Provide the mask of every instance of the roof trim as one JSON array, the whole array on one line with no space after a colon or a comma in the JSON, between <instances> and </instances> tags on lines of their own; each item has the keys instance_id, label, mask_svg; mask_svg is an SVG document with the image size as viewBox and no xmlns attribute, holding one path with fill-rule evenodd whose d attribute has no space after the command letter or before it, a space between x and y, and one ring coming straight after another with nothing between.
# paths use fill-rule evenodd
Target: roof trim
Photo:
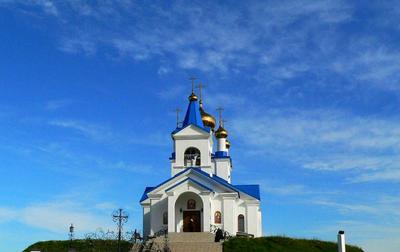
<instances>
[{"instance_id":1,"label":"roof trim","mask_svg":"<svg viewBox=\"0 0 400 252\"><path fill-rule=\"evenodd\" d=\"M165 192L167 192L180 185L187 181L192 182L198 185L199 186L204 188L209 191L213 192L214 190L199 182L191 178L187 178L174 185L166 189Z\"/></svg>"}]
</instances>

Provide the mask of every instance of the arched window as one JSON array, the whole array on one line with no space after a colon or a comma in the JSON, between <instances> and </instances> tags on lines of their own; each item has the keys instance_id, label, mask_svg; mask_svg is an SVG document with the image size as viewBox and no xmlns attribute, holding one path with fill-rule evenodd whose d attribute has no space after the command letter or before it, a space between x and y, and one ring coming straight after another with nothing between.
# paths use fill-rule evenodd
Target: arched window
<instances>
[{"instance_id":1,"label":"arched window","mask_svg":"<svg viewBox=\"0 0 400 252\"><path fill-rule=\"evenodd\" d=\"M187 166L200 166L201 162L201 157L200 152L197 148L191 147L187 149L186 150L184 154L184 165Z\"/></svg>"},{"instance_id":2,"label":"arched window","mask_svg":"<svg viewBox=\"0 0 400 252\"><path fill-rule=\"evenodd\" d=\"M163 225L168 225L168 213L166 210L163 214Z\"/></svg>"},{"instance_id":3,"label":"arched window","mask_svg":"<svg viewBox=\"0 0 400 252\"><path fill-rule=\"evenodd\" d=\"M244 223L245 225L244 220L245 222L244 218L244 215L240 214L238 217L238 232L245 232L245 227Z\"/></svg>"},{"instance_id":4,"label":"arched window","mask_svg":"<svg viewBox=\"0 0 400 252\"><path fill-rule=\"evenodd\" d=\"M214 223L217 224L221 224L221 213L220 211L216 211L214 215Z\"/></svg>"},{"instance_id":5,"label":"arched window","mask_svg":"<svg viewBox=\"0 0 400 252\"><path fill-rule=\"evenodd\" d=\"M187 202L187 209L196 209L196 201L192 199L189 199Z\"/></svg>"}]
</instances>

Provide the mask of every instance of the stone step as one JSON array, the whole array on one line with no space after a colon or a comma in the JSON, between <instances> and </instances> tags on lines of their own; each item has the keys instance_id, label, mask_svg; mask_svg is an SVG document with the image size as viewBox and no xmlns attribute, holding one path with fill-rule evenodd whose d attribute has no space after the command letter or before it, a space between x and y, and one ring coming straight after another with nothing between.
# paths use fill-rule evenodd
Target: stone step
<instances>
[{"instance_id":1,"label":"stone step","mask_svg":"<svg viewBox=\"0 0 400 252\"><path fill-rule=\"evenodd\" d=\"M222 252L222 244L213 242L174 242L169 244L169 249L170 247L171 252Z\"/></svg>"},{"instance_id":2,"label":"stone step","mask_svg":"<svg viewBox=\"0 0 400 252\"><path fill-rule=\"evenodd\" d=\"M168 233L168 240L171 242L214 242L215 235L211 233L207 232L189 232L175 233L172 232ZM159 238L163 239L163 237L156 237Z\"/></svg>"},{"instance_id":3,"label":"stone step","mask_svg":"<svg viewBox=\"0 0 400 252\"><path fill-rule=\"evenodd\" d=\"M168 240L167 244L171 251L172 252L222 252L222 243L214 243L214 234L207 232L202 232L174 233L170 232L172 233L168 233ZM165 244L165 236L159 236L154 239L153 247L152 248L156 250L162 250Z\"/></svg>"}]
</instances>

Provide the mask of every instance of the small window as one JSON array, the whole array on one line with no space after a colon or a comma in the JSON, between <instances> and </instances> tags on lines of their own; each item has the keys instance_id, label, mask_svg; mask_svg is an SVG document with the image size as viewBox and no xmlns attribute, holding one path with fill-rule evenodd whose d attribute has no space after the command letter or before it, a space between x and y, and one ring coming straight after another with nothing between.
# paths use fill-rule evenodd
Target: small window
<instances>
[{"instance_id":1,"label":"small window","mask_svg":"<svg viewBox=\"0 0 400 252\"><path fill-rule=\"evenodd\" d=\"M244 217L244 215L240 214L238 217L238 231L241 232L245 232Z\"/></svg>"},{"instance_id":2,"label":"small window","mask_svg":"<svg viewBox=\"0 0 400 252\"><path fill-rule=\"evenodd\" d=\"M163 215L163 225L168 225L168 212L164 212Z\"/></svg>"},{"instance_id":3,"label":"small window","mask_svg":"<svg viewBox=\"0 0 400 252\"><path fill-rule=\"evenodd\" d=\"M184 154L184 165L193 167L194 166L200 166L201 164L201 156L200 152L197 148L191 147L187 149L186 150Z\"/></svg>"},{"instance_id":4,"label":"small window","mask_svg":"<svg viewBox=\"0 0 400 252\"><path fill-rule=\"evenodd\" d=\"M221 213L220 211L216 211L214 215L214 223L217 224L221 224Z\"/></svg>"},{"instance_id":5,"label":"small window","mask_svg":"<svg viewBox=\"0 0 400 252\"><path fill-rule=\"evenodd\" d=\"M196 201L192 199L189 199L187 202L187 209L196 209Z\"/></svg>"}]
</instances>

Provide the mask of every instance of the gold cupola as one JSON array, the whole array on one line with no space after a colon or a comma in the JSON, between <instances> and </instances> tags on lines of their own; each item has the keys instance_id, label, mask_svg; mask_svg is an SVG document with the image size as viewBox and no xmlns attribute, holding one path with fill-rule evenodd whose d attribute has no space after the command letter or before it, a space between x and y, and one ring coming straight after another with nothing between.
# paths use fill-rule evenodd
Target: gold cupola
<instances>
[{"instance_id":1,"label":"gold cupola","mask_svg":"<svg viewBox=\"0 0 400 252\"><path fill-rule=\"evenodd\" d=\"M227 138L226 141L226 149L230 149L230 142Z\"/></svg>"},{"instance_id":2,"label":"gold cupola","mask_svg":"<svg viewBox=\"0 0 400 252\"><path fill-rule=\"evenodd\" d=\"M228 132L220 125L218 129L216 130L215 135L216 138L227 138L228 134Z\"/></svg>"},{"instance_id":3,"label":"gold cupola","mask_svg":"<svg viewBox=\"0 0 400 252\"><path fill-rule=\"evenodd\" d=\"M203 110L202 104L200 104L200 112L203 123L205 127L208 127L212 129L213 130L215 128L216 122L214 117Z\"/></svg>"}]
</instances>

